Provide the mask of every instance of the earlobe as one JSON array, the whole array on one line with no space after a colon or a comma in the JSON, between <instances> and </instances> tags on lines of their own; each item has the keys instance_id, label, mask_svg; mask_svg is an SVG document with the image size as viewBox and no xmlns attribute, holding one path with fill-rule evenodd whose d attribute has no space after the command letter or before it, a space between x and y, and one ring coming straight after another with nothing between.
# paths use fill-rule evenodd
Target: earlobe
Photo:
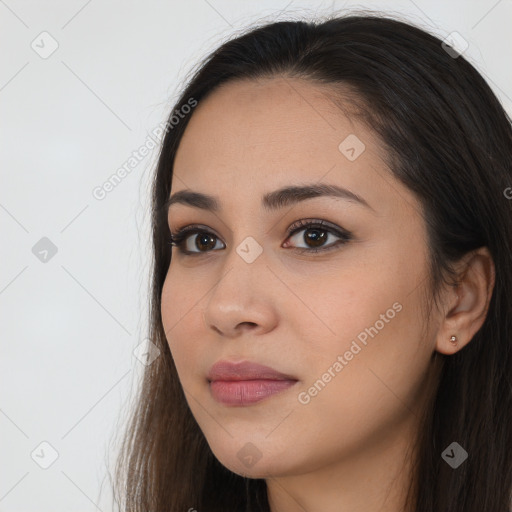
<instances>
[{"instance_id":1,"label":"earlobe","mask_svg":"<svg viewBox=\"0 0 512 512\"><path fill-rule=\"evenodd\" d=\"M452 355L468 344L484 323L494 287L495 279L495 269L493 260L489 250L484 246L466 255L461 264L457 286L447 294L451 300L442 319L437 335L436 350L441 353L448 355Z\"/></svg>"}]
</instances>

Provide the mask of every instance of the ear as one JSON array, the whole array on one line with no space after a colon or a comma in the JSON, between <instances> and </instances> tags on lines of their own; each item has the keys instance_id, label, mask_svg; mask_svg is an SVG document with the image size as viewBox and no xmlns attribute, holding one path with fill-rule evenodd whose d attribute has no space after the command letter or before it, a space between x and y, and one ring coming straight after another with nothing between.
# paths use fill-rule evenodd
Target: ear
<instances>
[{"instance_id":1,"label":"ear","mask_svg":"<svg viewBox=\"0 0 512 512\"><path fill-rule=\"evenodd\" d=\"M444 314L436 338L436 350L443 354L450 355L457 352L471 341L473 337L483 324L485 319L495 283L495 266L491 255L487 247L481 247L465 256L459 264L458 269L459 280L457 286L451 288L446 294ZM456 342L450 341L452 336L456 336Z\"/></svg>"}]
</instances>

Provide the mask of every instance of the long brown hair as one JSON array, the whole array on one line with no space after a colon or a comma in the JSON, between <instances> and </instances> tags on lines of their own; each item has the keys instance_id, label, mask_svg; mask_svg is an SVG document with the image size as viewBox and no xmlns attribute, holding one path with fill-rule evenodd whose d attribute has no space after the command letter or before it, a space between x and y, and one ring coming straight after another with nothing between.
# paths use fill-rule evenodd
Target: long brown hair
<instances>
[{"instance_id":1,"label":"long brown hair","mask_svg":"<svg viewBox=\"0 0 512 512\"><path fill-rule=\"evenodd\" d=\"M334 97L337 90L354 90L351 100L358 106L358 116L379 136L387 150L390 170L420 199L427 225L431 275L431 296L434 300L442 282L452 277L451 265L471 250L488 246L495 264L496 280L485 323L466 347L450 357L435 355L441 364L432 401L426 410L417 448L412 509L416 512L505 512L510 510L512 482L512 353L511 349L512 317L512 204L506 192L512 185L512 121L486 82L463 55L457 55L437 37L404 21L380 14L363 13L330 17L322 22L302 21L274 22L252 29L223 44L201 63L173 108L162 143L152 189L152 217L153 255L149 337L162 355L146 368L138 397L125 431L116 469L115 494L123 512L182 512L269 511L265 480L240 477L221 465L212 453L187 404L161 322L161 291L172 258L164 204L170 194L175 154L194 109L190 106L201 102L219 86L233 80L280 76L298 77L331 86ZM455 440L470 454L468 460L455 471L441 457L441 452Z\"/></svg>"}]
</instances>

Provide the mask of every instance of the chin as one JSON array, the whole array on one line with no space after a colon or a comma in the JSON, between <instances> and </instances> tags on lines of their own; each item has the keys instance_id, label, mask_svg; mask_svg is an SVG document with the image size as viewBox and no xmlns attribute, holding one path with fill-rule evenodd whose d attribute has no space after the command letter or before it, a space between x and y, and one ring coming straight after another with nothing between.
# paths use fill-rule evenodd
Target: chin
<instances>
[{"instance_id":1,"label":"chin","mask_svg":"<svg viewBox=\"0 0 512 512\"><path fill-rule=\"evenodd\" d=\"M229 457L226 459L218 461L222 463L221 464L232 472L244 478L259 479L265 479L274 476L280 476L281 472L275 468L272 464L264 463L260 460L251 467L240 461L235 457L234 459Z\"/></svg>"},{"instance_id":2,"label":"chin","mask_svg":"<svg viewBox=\"0 0 512 512\"><path fill-rule=\"evenodd\" d=\"M279 448L279 453L272 453L272 445L266 444L266 447L261 448L261 443L254 443L250 442L242 443L234 441L229 447L224 446L221 448L212 449L215 456L222 465L234 473L242 477L258 479L273 476L278 476L286 472L290 462Z\"/></svg>"}]
</instances>

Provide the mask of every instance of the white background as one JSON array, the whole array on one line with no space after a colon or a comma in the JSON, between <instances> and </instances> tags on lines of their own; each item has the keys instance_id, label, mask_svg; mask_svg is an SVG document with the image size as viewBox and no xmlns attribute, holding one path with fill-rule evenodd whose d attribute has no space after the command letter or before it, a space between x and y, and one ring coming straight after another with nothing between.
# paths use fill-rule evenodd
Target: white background
<instances>
[{"instance_id":1,"label":"white background","mask_svg":"<svg viewBox=\"0 0 512 512\"><path fill-rule=\"evenodd\" d=\"M400 14L443 37L456 30L470 43L465 54L484 75L508 111L512 114L512 0L444 1L343 2L192 0L186 2L71 0L55 2L0 0L1 65L0 70L0 226L0 326L0 512L113 510L107 470L112 471L115 453L114 438L125 418L128 401L137 388L143 366L132 352L146 338L150 243L149 220L149 185L158 149L143 159L102 201L95 198L91 191L104 183L144 143L148 134L167 117L188 73L204 55L238 31L264 18L269 21L328 14L334 9L372 8ZM45 236L57 247L57 254L42 263L31 250ZM48 58L42 58L30 45L51 49L51 40L38 36L46 30L59 46ZM52 451L42 441L50 443L59 457L45 470L32 459L49 462Z\"/></svg>"}]
</instances>

